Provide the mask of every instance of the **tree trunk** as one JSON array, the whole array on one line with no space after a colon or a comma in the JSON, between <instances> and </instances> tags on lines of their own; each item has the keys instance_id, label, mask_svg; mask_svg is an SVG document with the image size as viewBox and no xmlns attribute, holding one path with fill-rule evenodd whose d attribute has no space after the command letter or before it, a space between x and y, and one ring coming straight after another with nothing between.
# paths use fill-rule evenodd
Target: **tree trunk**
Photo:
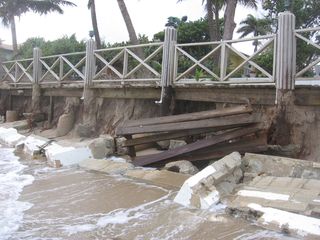
<instances>
[{"instance_id":1,"label":"tree trunk","mask_svg":"<svg viewBox=\"0 0 320 240\"><path fill-rule=\"evenodd\" d=\"M98 28L96 12L95 4L95 0L92 0L91 3L90 9L91 11L91 16L93 29L95 37L95 38L97 49L101 49L101 41L99 32Z\"/></svg>"},{"instance_id":2,"label":"tree trunk","mask_svg":"<svg viewBox=\"0 0 320 240\"><path fill-rule=\"evenodd\" d=\"M14 16L10 16L10 23L12 38L13 51L13 55L16 56L18 53L17 35L16 31L16 27L15 20Z\"/></svg>"},{"instance_id":3,"label":"tree trunk","mask_svg":"<svg viewBox=\"0 0 320 240\"><path fill-rule=\"evenodd\" d=\"M216 39L218 41L222 40L221 39L220 26L219 11L220 10L218 5L216 5L214 15L215 13L215 23Z\"/></svg>"},{"instance_id":4,"label":"tree trunk","mask_svg":"<svg viewBox=\"0 0 320 240\"><path fill-rule=\"evenodd\" d=\"M125 4L124 1L125 0L117 0L120 10L126 25L128 31L129 37L131 44L136 45L140 44L138 39L134 28L129 14Z\"/></svg>"},{"instance_id":5,"label":"tree trunk","mask_svg":"<svg viewBox=\"0 0 320 240\"><path fill-rule=\"evenodd\" d=\"M224 29L223 40L231 40L233 37L233 33L236 26L236 23L234 22L235 12L237 4L237 0L227 0L226 3L226 8L224 16L225 23L224 24Z\"/></svg>"},{"instance_id":6,"label":"tree trunk","mask_svg":"<svg viewBox=\"0 0 320 240\"><path fill-rule=\"evenodd\" d=\"M120 10L126 25L128 31L130 42L133 45L139 45L140 43L138 39L134 28L129 14L125 4L124 0L117 0ZM144 59L144 56L143 49L139 47L133 50L137 56L141 59Z\"/></svg>"},{"instance_id":7,"label":"tree trunk","mask_svg":"<svg viewBox=\"0 0 320 240\"><path fill-rule=\"evenodd\" d=\"M213 18L212 4L212 0L207 0L206 6L207 10L207 15L208 23L209 33L210 41L212 41L212 42L217 40L216 37L217 37L215 32L216 32L215 26Z\"/></svg>"}]
</instances>

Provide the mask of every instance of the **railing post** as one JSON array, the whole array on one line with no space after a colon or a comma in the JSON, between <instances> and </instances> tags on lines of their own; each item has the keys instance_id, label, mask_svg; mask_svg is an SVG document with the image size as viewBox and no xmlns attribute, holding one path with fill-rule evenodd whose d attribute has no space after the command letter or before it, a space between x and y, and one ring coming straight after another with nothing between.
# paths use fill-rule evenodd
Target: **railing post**
<instances>
[{"instance_id":1,"label":"railing post","mask_svg":"<svg viewBox=\"0 0 320 240\"><path fill-rule=\"evenodd\" d=\"M92 81L94 77L95 73L95 61L94 52L96 48L95 41L92 39L91 39L87 41L86 48L86 56L85 75L85 86L90 86L92 85Z\"/></svg>"},{"instance_id":2,"label":"railing post","mask_svg":"<svg viewBox=\"0 0 320 240\"><path fill-rule=\"evenodd\" d=\"M41 78L42 70L42 66L40 61L41 55L42 57L42 52L40 48L34 48L33 51L33 83L35 84L39 84Z\"/></svg>"},{"instance_id":3,"label":"railing post","mask_svg":"<svg viewBox=\"0 0 320 240\"><path fill-rule=\"evenodd\" d=\"M97 101L97 97L95 89L91 88L95 74L95 58L94 53L96 46L94 40L91 39L87 41L86 50L86 58L85 73L85 77L83 93L83 108L82 123L77 125L76 131L80 137L90 137L95 130L96 126L96 119L98 108Z\"/></svg>"},{"instance_id":4,"label":"railing post","mask_svg":"<svg viewBox=\"0 0 320 240\"><path fill-rule=\"evenodd\" d=\"M280 103L282 101L283 95L294 90L295 86L296 59L296 50L295 27L295 15L287 11L279 14L278 19L278 26L276 58L276 88L277 92L276 103Z\"/></svg>"},{"instance_id":5,"label":"railing post","mask_svg":"<svg viewBox=\"0 0 320 240\"><path fill-rule=\"evenodd\" d=\"M162 70L161 79L161 85L162 89L161 94L161 99L160 101L161 105L160 114L164 116L169 114L169 109L173 94L173 90L172 87L174 83L174 75L175 77L174 69L175 47L175 45L177 41L177 30L171 27L169 27L165 29L165 34L163 50Z\"/></svg>"},{"instance_id":6,"label":"railing post","mask_svg":"<svg viewBox=\"0 0 320 240\"><path fill-rule=\"evenodd\" d=\"M42 55L42 53L41 49L37 48L34 48L33 51L33 74L32 93L32 104L31 102L32 108L32 112L33 114L40 113L41 111L40 107L41 97L41 89L39 83L41 79L42 70L41 65L40 59Z\"/></svg>"}]
</instances>

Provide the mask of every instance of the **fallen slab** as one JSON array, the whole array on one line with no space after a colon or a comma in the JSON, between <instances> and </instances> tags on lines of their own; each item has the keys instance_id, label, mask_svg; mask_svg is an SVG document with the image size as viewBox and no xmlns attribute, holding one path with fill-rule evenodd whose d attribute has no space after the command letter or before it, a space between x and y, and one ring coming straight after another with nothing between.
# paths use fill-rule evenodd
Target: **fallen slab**
<instances>
[{"instance_id":1,"label":"fallen slab","mask_svg":"<svg viewBox=\"0 0 320 240\"><path fill-rule=\"evenodd\" d=\"M25 138L25 136L18 133L16 129L12 128L6 128L0 127L0 142L10 147L15 147L19 142L24 140Z\"/></svg>"},{"instance_id":2,"label":"fallen slab","mask_svg":"<svg viewBox=\"0 0 320 240\"><path fill-rule=\"evenodd\" d=\"M191 175L185 174L177 173L164 170L147 169L141 168L135 168L135 169L127 171L125 174L125 176L145 181L160 186L173 189L180 189L183 184L190 176Z\"/></svg>"},{"instance_id":3,"label":"fallen slab","mask_svg":"<svg viewBox=\"0 0 320 240\"><path fill-rule=\"evenodd\" d=\"M17 130L22 130L29 129L30 127L30 125L27 120L19 120L19 121L4 123L1 124L1 127L6 128L13 128Z\"/></svg>"},{"instance_id":4,"label":"fallen slab","mask_svg":"<svg viewBox=\"0 0 320 240\"><path fill-rule=\"evenodd\" d=\"M319 239L320 235L320 219L305 216L276 209L275 208L263 207L257 204L248 204L248 208L249 208L262 214L260 218L258 219L258 223L262 226L269 229L282 232L286 232L287 234L291 234L298 235L302 237L308 237L308 239Z\"/></svg>"},{"instance_id":5,"label":"fallen slab","mask_svg":"<svg viewBox=\"0 0 320 240\"><path fill-rule=\"evenodd\" d=\"M72 147L63 147L56 143L52 143L52 144L46 147L45 148L45 154L48 161L50 165L55 166L68 166L72 165L77 164L87 159L93 158L92 154L89 148L87 147L78 148Z\"/></svg>"},{"instance_id":6,"label":"fallen slab","mask_svg":"<svg viewBox=\"0 0 320 240\"><path fill-rule=\"evenodd\" d=\"M246 153L243 158L245 175L245 180L248 181L259 175L266 175L278 177L292 177L297 178L316 179L320 180L320 163L305 160L289 158L276 156L264 155L258 154Z\"/></svg>"},{"instance_id":7,"label":"fallen slab","mask_svg":"<svg viewBox=\"0 0 320 240\"><path fill-rule=\"evenodd\" d=\"M231 193L236 185L242 177L241 164L241 156L238 152L234 152L215 162L204 169L198 173L186 180L178 193L175 198L174 201L185 206L206 209L219 202L221 198L221 195L223 195Z\"/></svg>"},{"instance_id":8,"label":"fallen slab","mask_svg":"<svg viewBox=\"0 0 320 240\"><path fill-rule=\"evenodd\" d=\"M128 170L130 170L134 168L133 164L127 162L123 159L117 158L111 158L109 159L88 159L83 161L79 163L79 166L88 170L98 171L101 172L113 175L121 174L121 175L125 174Z\"/></svg>"}]
</instances>

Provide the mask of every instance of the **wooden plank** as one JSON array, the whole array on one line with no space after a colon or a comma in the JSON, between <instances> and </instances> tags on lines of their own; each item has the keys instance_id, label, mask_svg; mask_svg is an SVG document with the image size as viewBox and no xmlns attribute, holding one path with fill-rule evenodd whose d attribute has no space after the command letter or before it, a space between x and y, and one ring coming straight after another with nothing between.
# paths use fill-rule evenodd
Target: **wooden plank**
<instances>
[{"instance_id":1,"label":"wooden plank","mask_svg":"<svg viewBox=\"0 0 320 240\"><path fill-rule=\"evenodd\" d=\"M237 141L238 142L220 144L214 147L209 148L211 149L204 150L197 152L190 153L184 156L180 156L173 160L185 160L193 162L194 161L198 161L211 160L219 158L236 151L240 152L242 154L248 152L259 152L266 151L268 148L265 137L259 137L261 138L256 138Z\"/></svg>"},{"instance_id":2,"label":"wooden plank","mask_svg":"<svg viewBox=\"0 0 320 240\"><path fill-rule=\"evenodd\" d=\"M222 109L216 110L205 111L192 113L182 114L170 116L153 118L134 120L125 121L123 124L124 127L142 126L158 124L171 123L200 120L218 117L227 116L246 113L250 113L252 112L252 108L248 106L242 105L243 106L239 106Z\"/></svg>"},{"instance_id":3,"label":"wooden plank","mask_svg":"<svg viewBox=\"0 0 320 240\"><path fill-rule=\"evenodd\" d=\"M136 152L134 146L129 146L128 149L128 155L132 158L136 157ZM128 140L132 140L132 135L125 135L124 137Z\"/></svg>"},{"instance_id":4,"label":"wooden plank","mask_svg":"<svg viewBox=\"0 0 320 240\"><path fill-rule=\"evenodd\" d=\"M202 140L173 149L166 151L161 153L138 157L134 159L133 163L138 166L142 166L150 164L169 159L185 154L201 149L209 147L219 143L224 142L236 138L250 134L253 134L261 129L257 126L253 127L233 130L215 136L210 139L206 139Z\"/></svg>"},{"instance_id":5,"label":"wooden plank","mask_svg":"<svg viewBox=\"0 0 320 240\"><path fill-rule=\"evenodd\" d=\"M176 139L188 136L190 136L218 131L223 130L230 129L230 126L223 126L221 127L208 128L200 129L194 129L178 131L167 133L154 134L152 135L141 137L131 139L133 140L128 140L124 142L123 146L134 146L144 144L161 141L165 140ZM232 126L232 128L240 127L240 124L239 126L235 125L236 126Z\"/></svg>"},{"instance_id":6,"label":"wooden plank","mask_svg":"<svg viewBox=\"0 0 320 240\"><path fill-rule=\"evenodd\" d=\"M255 114L245 114L223 117L210 119L206 119L197 121L184 122L174 123L170 123L154 125L138 126L134 127L120 128L122 127L116 129L116 135L129 135L143 133L147 133L166 132L184 130L194 129L209 128L227 126L231 127L236 126L246 125L251 123L255 123L259 122L260 118L260 114L253 113Z\"/></svg>"}]
</instances>

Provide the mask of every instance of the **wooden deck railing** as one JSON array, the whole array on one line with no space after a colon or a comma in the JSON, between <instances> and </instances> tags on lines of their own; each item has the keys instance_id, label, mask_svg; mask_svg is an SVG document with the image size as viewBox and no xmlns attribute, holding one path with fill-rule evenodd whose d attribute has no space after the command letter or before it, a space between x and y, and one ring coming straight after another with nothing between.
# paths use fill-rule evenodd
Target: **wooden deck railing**
<instances>
[{"instance_id":1,"label":"wooden deck railing","mask_svg":"<svg viewBox=\"0 0 320 240\"><path fill-rule=\"evenodd\" d=\"M225 41L178 44L176 30L172 28L165 29L165 41L131 46L123 46L96 50L93 39L88 41L86 51L49 56L41 56L41 49L34 49L34 58L1 62L2 73L0 77L0 81L4 81L13 86L36 83L41 85L52 84L60 86L66 84L76 83L87 86L102 85L146 84L165 87L192 84L206 85L211 84L256 84L260 83L269 84L277 83L277 89L294 89L295 81L308 80L320 80L320 76L313 76L315 66L319 68L320 54L315 54L308 65L296 71L297 40L312 46L319 52L320 47L313 36L320 31L320 27L295 30L295 17L291 12L279 13L279 30L276 34L243 39ZM244 53L243 48L239 44L246 44L246 49L251 41L256 48L253 53ZM259 58L267 53L269 57L265 66Z\"/></svg>"}]
</instances>

